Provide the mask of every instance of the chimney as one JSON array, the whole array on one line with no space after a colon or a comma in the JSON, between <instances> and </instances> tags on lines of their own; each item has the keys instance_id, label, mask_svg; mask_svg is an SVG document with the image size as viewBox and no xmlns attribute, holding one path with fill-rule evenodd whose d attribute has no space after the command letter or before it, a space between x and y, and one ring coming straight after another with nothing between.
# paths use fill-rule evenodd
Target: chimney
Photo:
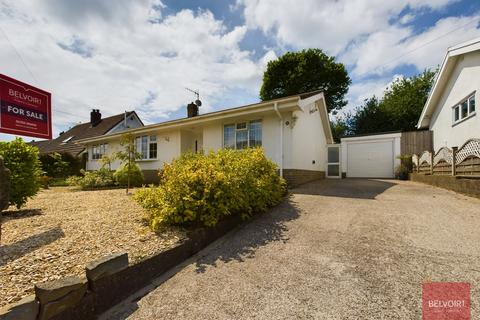
<instances>
[{"instance_id":1,"label":"chimney","mask_svg":"<svg viewBox=\"0 0 480 320\"><path fill-rule=\"evenodd\" d=\"M194 103L193 102L187 105L187 114L188 118L189 118L193 117L198 116L198 106Z\"/></svg>"},{"instance_id":2,"label":"chimney","mask_svg":"<svg viewBox=\"0 0 480 320\"><path fill-rule=\"evenodd\" d=\"M92 109L91 113L90 114L90 120L92 127L94 127L100 123L102 119L101 117L102 117L101 113L100 113L99 109Z\"/></svg>"}]
</instances>

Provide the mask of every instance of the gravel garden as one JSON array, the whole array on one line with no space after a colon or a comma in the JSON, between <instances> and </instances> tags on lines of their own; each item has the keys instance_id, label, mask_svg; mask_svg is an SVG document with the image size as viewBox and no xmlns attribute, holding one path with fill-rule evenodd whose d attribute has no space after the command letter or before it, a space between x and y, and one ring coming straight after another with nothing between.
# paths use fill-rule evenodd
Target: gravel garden
<instances>
[{"instance_id":1,"label":"gravel garden","mask_svg":"<svg viewBox=\"0 0 480 320\"><path fill-rule=\"evenodd\" d=\"M0 190L0 200L7 196L9 207L2 212L2 234L0 246L0 308L32 294L36 283L47 282L71 276L84 276L87 263L114 253L128 252L130 265L170 248L186 238L188 230L215 226L220 222L234 216L246 219L264 212L281 201L286 192L284 180L278 176L276 165L266 158L261 148L242 150L223 150L207 153L185 154L164 166L160 175L161 181L159 185L133 190L129 195L119 186L140 184L143 180L141 172L130 153L135 154L134 147L128 144L130 151L125 153L129 160L125 166L114 172L106 166L97 171L85 172L67 179L73 186L48 188L49 180L40 164L37 148L25 144L20 138L8 143L0 143L1 166L7 182ZM139 176L138 183L131 179ZM47 188L40 190L40 184Z\"/></svg>"},{"instance_id":2,"label":"gravel garden","mask_svg":"<svg viewBox=\"0 0 480 320\"><path fill-rule=\"evenodd\" d=\"M185 236L181 229L172 227L164 227L155 233L151 229L148 224L146 212L126 195L124 189L92 191L80 191L66 187L57 187L41 191L23 207L19 211L13 206L2 213L2 237L0 249L0 307L18 300L25 296L32 294L35 283L58 279L70 275L83 275L86 263L114 252L127 251L131 263L170 247Z\"/></svg>"}]
</instances>

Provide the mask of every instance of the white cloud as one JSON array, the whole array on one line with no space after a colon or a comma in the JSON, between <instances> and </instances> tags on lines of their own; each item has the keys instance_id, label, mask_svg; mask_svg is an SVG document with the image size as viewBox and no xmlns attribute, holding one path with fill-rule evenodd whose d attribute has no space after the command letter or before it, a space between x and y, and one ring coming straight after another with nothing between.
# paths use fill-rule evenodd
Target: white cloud
<instances>
[{"instance_id":1,"label":"white cloud","mask_svg":"<svg viewBox=\"0 0 480 320\"><path fill-rule=\"evenodd\" d=\"M480 18L479 13L473 13L469 16L449 17L441 19L427 29L419 31L415 28L415 22L430 12L444 10L449 5L458 0L411 0L395 1L373 0L298 0L293 3L287 0L237 0L236 7L243 12L248 28L257 28L276 38L279 47L288 46L298 49L313 47L321 48L348 66L353 80L347 98L350 102L343 113L351 111L366 98L376 95L381 97L384 89L392 80L392 73L395 68L404 65L415 66L419 72L426 68L435 68L441 61L448 47L479 36L478 22Z\"/></svg>"},{"instance_id":2,"label":"white cloud","mask_svg":"<svg viewBox=\"0 0 480 320\"><path fill-rule=\"evenodd\" d=\"M243 12L248 26L252 28L258 28L267 33L274 34L281 44L287 44L297 47L317 47L322 48L335 55L341 52L351 41L389 27L391 18L396 17L407 7L413 10L428 8L434 10L439 9L457 0L415 0L395 1L373 0L298 0L293 3L288 0L237 0L237 7L243 7Z\"/></svg>"},{"instance_id":3,"label":"white cloud","mask_svg":"<svg viewBox=\"0 0 480 320\"><path fill-rule=\"evenodd\" d=\"M419 34L415 35L410 27L404 27L392 26L384 30L373 33L357 45L352 46L349 51L340 58L344 61L348 61L356 66L353 70L354 75L361 76L369 74L382 74L393 69L398 65L407 64L414 65L417 69L422 70L426 68L434 68L441 63L446 51L449 47L480 36L480 30L478 26L480 15L475 15L466 17L450 17L439 20L436 24Z\"/></svg>"},{"instance_id":4,"label":"white cloud","mask_svg":"<svg viewBox=\"0 0 480 320\"><path fill-rule=\"evenodd\" d=\"M257 61L252 59L251 52L240 50L239 45L247 31L246 27L237 27L229 31L221 20L216 20L210 11L194 12L186 9L169 16L162 16L163 4L159 1L109 1L105 0L75 1L48 0L32 2L27 0L0 1L0 24L22 56L38 81L34 81L9 43L0 35L0 69L4 73L52 92L54 112L54 121L57 131L80 120L88 120L90 108L99 108L105 116L111 115L135 108L147 123L157 121L185 105L194 98L183 87L199 88L204 105L202 112L210 111L213 105L230 91L243 90L246 95L257 96L265 61L272 57L271 51Z\"/></svg>"}]
</instances>

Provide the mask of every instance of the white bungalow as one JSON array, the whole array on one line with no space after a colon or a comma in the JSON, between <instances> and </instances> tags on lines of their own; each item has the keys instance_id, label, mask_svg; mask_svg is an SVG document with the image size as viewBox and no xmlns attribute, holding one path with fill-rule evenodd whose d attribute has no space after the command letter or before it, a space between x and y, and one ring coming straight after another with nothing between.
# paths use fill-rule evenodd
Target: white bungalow
<instances>
[{"instance_id":1,"label":"white bungalow","mask_svg":"<svg viewBox=\"0 0 480 320\"><path fill-rule=\"evenodd\" d=\"M216 150L223 148L243 149L249 147L262 146L268 158L278 164L281 174L292 184L298 184L325 177L327 169L327 145L333 142L324 95L321 91L307 93L205 114L198 114L198 108L193 104L188 105L188 117L146 126L126 131L136 136L136 148L142 155L142 159L138 161L147 183L158 180L158 171L165 164L187 152L194 152ZM110 154L119 150L122 132L85 139L78 142L86 145L88 152L87 170L95 170L100 168L101 153ZM329 166L331 175L336 176L340 174L338 160ZM336 153L338 159L339 147L332 147L331 153ZM119 162L113 163L113 169L118 168Z\"/></svg>"}]
</instances>

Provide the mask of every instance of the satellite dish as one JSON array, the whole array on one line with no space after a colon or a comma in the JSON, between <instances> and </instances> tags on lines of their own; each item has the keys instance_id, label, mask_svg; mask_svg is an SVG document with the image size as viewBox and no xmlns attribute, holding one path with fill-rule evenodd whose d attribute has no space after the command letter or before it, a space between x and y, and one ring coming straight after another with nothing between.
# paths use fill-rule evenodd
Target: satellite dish
<instances>
[{"instance_id":1,"label":"satellite dish","mask_svg":"<svg viewBox=\"0 0 480 320\"><path fill-rule=\"evenodd\" d=\"M195 104L198 108L199 107L203 104L202 103L199 99L199 91L197 90L193 90L189 88L186 87L185 89L188 91L189 91L195 94L196 97Z\"/></svg>"}]
</instances>

